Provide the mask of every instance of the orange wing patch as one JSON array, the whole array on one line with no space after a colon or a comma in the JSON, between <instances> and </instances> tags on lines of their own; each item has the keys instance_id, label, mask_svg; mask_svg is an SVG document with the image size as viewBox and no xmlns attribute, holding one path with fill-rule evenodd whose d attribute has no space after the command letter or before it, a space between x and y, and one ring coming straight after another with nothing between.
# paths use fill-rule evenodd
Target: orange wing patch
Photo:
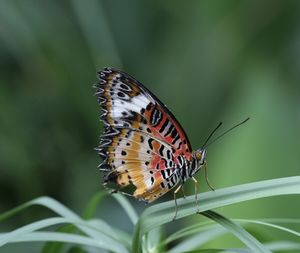
<instances>
[{"instance_id":1,"label":"orange wing patch","mask_svg":"<svg viewBox=\"0 0 300 253\"><path fill-rule=\"evenodd\" d=\"M122 129L119 135L115 136L107 150L108 155L107 162L113 170L104 178L107 182L111 181L122 187L128 186L130 184L134 185L136 189L133 194L138 199L150 202L167 192L169 189L163 183L164 179L161 174L162 169L166 169L166 165L174 165L171 159L168 161L163 159L164 152L171 154L171 150L163 146L159 141L152 138L140 131L136 131L128 129Z\"/></svg>"}]
</instances>

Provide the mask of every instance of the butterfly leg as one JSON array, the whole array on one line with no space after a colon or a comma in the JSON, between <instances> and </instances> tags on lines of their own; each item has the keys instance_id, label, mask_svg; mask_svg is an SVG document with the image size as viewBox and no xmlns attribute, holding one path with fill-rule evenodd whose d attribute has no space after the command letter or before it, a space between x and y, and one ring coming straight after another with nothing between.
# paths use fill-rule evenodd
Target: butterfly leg
<instances>
[{"instance_id":1,"label":"butterfly leg","mask_svg":"<svg viewBox=\"0 0 300 253\"><path fill-rule=\"evenodd\" d=\"M198 193L198 182L193 176L192 179L194 181L195 187L195 197L196 209L197 207L196 213L200 212L199 211L199 210L198 195L197 197Z\"/></svg>"},{"instance_id":2,"label":"butterfly leg","mask_svg":"<svg viewBox=\"0 0 300 253\"><path fill-rule=\"evenodd\" d=\"M184 200L186 197L184 189L184 185L182 183L181 187L182 186L181 188Z\"/></svg>"},{"instance_id":3,"label":"butterfly leg","mask_svg":"<svg viewBox=\"0 0 300 253\"><path fill-rule=\"evenodd\" d=\"M212 187L208 179L208 173L207 166L207 162L204 163L205 178L207 184L211 190L215 191L214 187Z\"/></svg>"},{"instance_id":4,"label":"butterfly leg","mask_svg":"<svg viewBox=\"0 0 300 253\"><path fill-rule=\"evenodd\" d=\"M182 187L182 185L178 186L178 188L174 191L173 195L174 193L175 208L175 212L174 216L172 220L174 221L175 220L177 216L178 208L177 202L176 195L178 192Z\"/></svg>"}]
</instances>

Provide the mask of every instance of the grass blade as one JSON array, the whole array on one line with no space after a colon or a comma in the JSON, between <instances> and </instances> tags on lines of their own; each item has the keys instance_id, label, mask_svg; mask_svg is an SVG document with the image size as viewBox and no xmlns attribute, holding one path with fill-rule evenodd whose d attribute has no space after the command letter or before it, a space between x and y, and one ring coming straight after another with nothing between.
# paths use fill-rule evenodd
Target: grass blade
<instances>
[{"instance_id":1,"label":"grass blade","mask_svg":"<svg viewBox=\"0 0 300 253\"><path fill-rule=\"evenodd\" d=\"M200 213L203 215L213 220L223 226L243 242L248 248L254 252L260 253L272 253L268 249L251 235L243 228L237 224L223 216L215 212L211 211L207 211Z\"/></svg>"},{"instance_id":2,"label":"grass blade","mask_svg":"<svg viewBox=\"0 0 300 253\"><path fill-rule=\"evenodd\" d=\"M214 230L218 228L225 232L224 228L220 227L216 224L212 225L212 221L207 222L203 222L195 224L189 226L179 230L172 234L166 239L161 242L161 243L166 245L176 240L195 234L196 235L192 237L187 239L183 242L188 245L192 245L194 240L199 243L206 237L201 234L208 232L212 237L207 239L204 243L215 238L219 234L214 235ZM300 237L300 233L296 231L273 223L300 223L300 220L296 219L285 219L271 218L269 219L260 219L256 220L242 219L230 219L241 224L252 223L254 224L267 226L273 228L287 232ZM191 243L185 243L190 240L191 240ZM199 236L199 239L196 238ZM198 245L201 246L201 244Z\"/></svg>"},{"instance_id":3,"label":"grass blade","mask_svg":"<svg viewBox=\"0 0 300 253\"><path fill-rule=\"evenodd\" d=\"M72 224L79 228L83 231L87 231L91 234L98 235L95 237L85 237L97 242L97 247L101 247L109 250L115 252L128 252L122 244L112 238L101 232L97 231L97 228L90 226L88 222L83 221L78 223L78 220L70 220L59 217L54 218L50 218L42 220L26 225L8 233L1 234L0 239L0 247L8 243L14 242L18 240L18 238L23 238L24 235L27 240L34 237L27 237L28 234L33 233L38 230L46 228L50 226L63 224L68 223ZM66 233L54 232L55 233L60 234L71 235ZM49 240L44 241L54 241L54 239ZM95 233L91 233L94 229ZM61 239L57 241L62 242ZM45 236L40 238L46 238Z\"/></svg>"},{"instance_id":4,"label":"grass blade","mask_svg":"<svg viewBox=\"0 0 300 253\"><path fill-rule=\"evenodd\" d=\"M206 211L211 209L245 201L255 199L266 197L293 194L300 194L300 176L294 176L296 177L291 177L268 180L235 186L217 190L213 192L208 192L199 194L199 202L202 204L198 207L200 212ZM172 200L167 202L154 205L146 209L142 214L135 228L132 246L137 253L140 249L140 243L143 235L155 227L160 226L169 222L172 220L174 212L174 204ZM180 218L195 214L194 196L190 196L185 199L179 199L178 202L179 205L178 218Z\"/></svg>"},{"instance_id":5,"label":"grass blade","mask_svg":"<svg viewBox=\"0 0 300 253\"><path fill-rule=\"evenodd\" d=\"M232 219L240 223L251 223L255 224L262 225L278 229L279 230L281 230L297 236L300 237L300 233L296 231L285 227L270 223L262 221L256 220L239 219Z\"/></svg>"},{"instance_id":6,"label":"grass blade","mask_svg":"<svg viewBox=\"0 0 300 253\"><path fill-rule=\"evenodd\" d=\"M44 242L45 241L60 242L76 244L89 246L108 250L115 251L116 249L112 247L109 243L92 239L85 236L80 235L72 234L57 232L31 232L31 233L19 235L19 236L10 241L15 243L18 242L35 242L40 241Z\"/></svg>"},{"instance_id":7,"label":"grass blade","mask_svg":"<svg viewBox=\"0 0 300 253\"><path fill-rule=\"evenodd\" d=\"M293 242L287 241L276 241L278 242L273 242L265 244L270 250L275 251L295 251L299 252L300 247L300 243Z\"/></svg>"},{"instance_id":8,"label":"grass blade","mask_svg":"<svg viewBox=\"0 0 300 253\"><path fill-rule=\"evenodd\" d=\"M96 210L97 207L101 201L104 196L108 194L104 191L99 191L101 192L96 193L90 200L87 205L84 211L83 218L87 220L90 219L92 219Z\"/></svg>"},{"instance_id":9,"label":"grass blade","mask_svg":"<svg viewBox=\"0 0 300 253\"><path fill-rule=\"evenodd\" d=\"M0 221L8 218L22 211L31 206L36 205L40 205L45 207L51 210L61 216L67 218L66 222L71 222L79 229L90 237L96 240L103 240L112 241L109 243L115 246L115 252L128 252L128 250L122 245L114 240L110 237L103 233L99 228L95 228L90 226L82 219L75 213L60 203L53 199L48 197L41 197L25 203L1 215L0 216ZM38 228L39 222L35 223L32 223L28 225L11 232L12 233L17 232L25 227L26 229L31 228L31 224L34 227L37 223L36 231ZM9 241L3 237L3 240ZM44 224L42 219L41 223ZM9 235L11 236L15 234Z\"/></svg>"},{"instance_id":10,"label":"grass blade","mask_svg":"<svg viewBox=\"0 0 300 253\"><path fill-rule=\"evenodd\" d=\"M87 220L92 218L93 217L97 207L103 198L106 194L106 192L104 191L99 191L101 192L96 193L90 200L86 206L83 215L83 219ZM51 242L53 241L46 243L43 248L43 252L46 253L54 253L61 252L65 246L64 243L60 242ZM61 227L56 230L56 232L76 233L77 229L75 226L70 225L66 225ZM97 224L99 229L100 228L105 227L104 230L107 231L112 232L111 230L107 230L107 225L102 222L101 225Z\"/></svg>"},{"instance_id":11,"label":"grass blade","mask_svg":"<svg viewBox=\"0 0 300 253\"><path fill-rule=\"evenodd\" d=\"M237 249L231 248L233 249L202 249L187 251L181 252L184 253L203 253L201 252L206 253L226 253L224 252L229 253L252 253L247 249L241 249L235 248Z\"/></svg>"},{"instance_id":12,"label":"grass blade","mask_svg":"<svg viewBox=\"0 0 300 253\"><path fill-rule=\"evenodd\" d=\"M96 228L97 228L101 227L101 231L106 234L113 238L115 240L119 242L127 248L130 249L131 247L131 236L123 231L118 230L110 226L102 220L98 219L93 219L95 220L90 220L86 222L91 225Z\"/></svg>"},{"instance_id":13,"label":"grass blade","mask_svg":"<svg viewBox=\"0 0 300 253\"><path fill-rule=\"evenodd\" d=\"M161 227L157 227L146 234L145 239L145 243L143 244L144 248L143 252L165 252L164 245L160 244L162 237L162 229Z\"/></svg>"},{"instance_id":14,"label":"grass blade","mask_svg":"<svg viewBox=\"0 0 300 253\"><path fill-rule=\"evenodd\" d=\"M132 205L130 203L127 198L120 194L114 194L112 195L122 207L127 214L134 226L137 222L138 218L138 216Z\"/></svg>"},{"instance_id":15,"label":"grass blade","mask_svg":"<svg viewBox=\"0 0 300 253\"><path fill-rule=\"evenodd\" d=\"M5 233L1 234L0 239L0 247L10 242L15 238L17 238L23 234L25 234L44 228L55 225L66 223L66 219L56 217L58 218L50 218L35 222L32 223L28 225L26 225L8 233Z\"/></svg>"},{"instance_id":16,"label":"grass blade","mask_svg":"<svg viewBox=\"0 0 300 253\"><path fill-rule=\"evenodd\" d=\"M179 253L192 250L198 248L211 240L215 239L215 238L224 234L228 231L222 227L218 226L211 226L211 228L206 230L191 237L186 239L174 247L170 250L169 249L169 253Z\"/></svg>"},{"instance_id":17,"label":"grass blade","mask_svg":"<svg viewBox=\"0 0 300 253\"><path fill-rule=\"evenodd\" d=\"M204 231L207 231L211 229L216 229L214 228L221 227L216 224L211 224L214 222L210 221L208 222L203 222L196 224L194 224L179 230L169 236L165 241L168 244L174 241L175 240L188 236ZM224 230L223 227L222 229Z\"/></svg>"},{"instance_id":18,"label":"grass blade","mask_svg":"<svg viewBox=\"0 0 300 253\"><path fill-rule=\"evenodd\" d=\"M42 250L40 251L43 253L58 253L63 252L65 245L65 243L59 242L46 242L44 245ZM61 226L57 230L56 228L56 232L67 233L77 233L75 232L79 230L73 225L69 224Z\"/></svg>"}]
</instances>

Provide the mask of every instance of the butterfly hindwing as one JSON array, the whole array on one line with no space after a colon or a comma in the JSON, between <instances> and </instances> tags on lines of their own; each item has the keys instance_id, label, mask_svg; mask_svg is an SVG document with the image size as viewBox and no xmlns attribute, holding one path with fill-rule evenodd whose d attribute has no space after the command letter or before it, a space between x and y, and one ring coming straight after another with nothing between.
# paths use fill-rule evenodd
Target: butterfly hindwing
<instances>
[{"instance_id":1,"label":"butterfly hindwing","mask_svg":"<svg viewBox=\"0 0 300 253\"><path fill-rule=\"evenodd\" d=\"M136 188L133 194L136 198L151 202L168 191L178 183L179 179L176 170L181 163L183 159L189 160L191 153L191 147L188 139L182 128L168 109L148 90L140 83L132 77L121 71L109 68L106 68L98 73L99 81L96 86L98 99L102 112L101 118L105 126L103 135L101 137L98 151L104 160L102 167L108 168L109 172L105 179L107 181L112 181L122 187L131 184Z\"/></svg>"}]
</instances>

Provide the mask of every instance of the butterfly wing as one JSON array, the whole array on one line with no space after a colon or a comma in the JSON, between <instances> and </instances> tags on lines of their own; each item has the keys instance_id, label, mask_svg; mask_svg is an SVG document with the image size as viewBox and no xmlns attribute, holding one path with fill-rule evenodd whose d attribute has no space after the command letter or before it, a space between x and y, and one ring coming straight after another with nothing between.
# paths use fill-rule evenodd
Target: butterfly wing
<instances>
[{"instance_id":1,"label":"butterfly wing","mask_svg":"<svg viewBox=\"0 0 300 253\"><path fill-rule=\"evenodd\" d=\"M105 126L104 132L101 137L98 150L100 155L104 160L101 166L102 169L108 168L109 172L104 181L112 181L122 187L132 184L136 187L133 195L139 199L151 202L168 191L176 185L179 180L177 171L178 167L191 159L191 146L187 137L183 129L169 110L164 106L160 100L139 82L127 74L118 70L109 68L106 68L98 73L99 82L96 86L97 89L96 93L102 111L101 118Z\"/></svg>"}]
</instances>

